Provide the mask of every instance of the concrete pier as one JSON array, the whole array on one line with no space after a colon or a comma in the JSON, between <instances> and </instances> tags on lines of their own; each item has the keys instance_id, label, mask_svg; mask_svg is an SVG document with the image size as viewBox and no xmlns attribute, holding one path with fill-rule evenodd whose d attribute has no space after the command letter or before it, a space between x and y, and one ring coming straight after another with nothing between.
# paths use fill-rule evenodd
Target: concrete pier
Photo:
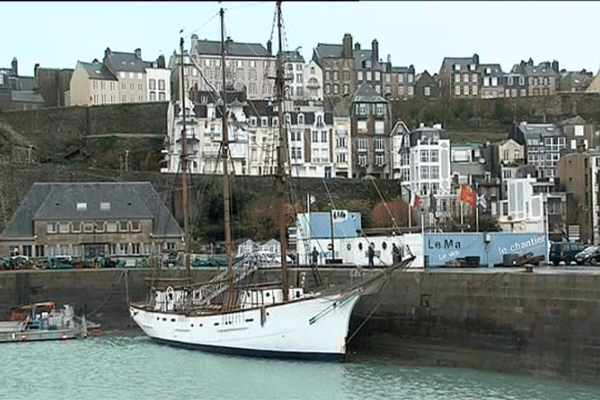
<instances>
[{"instance_id":1,"label":"concrete pier","mask_svg":"<svg viewBox=\"0 0 600 400\"><path fill-rule=\"evenodd\" d=\"M353 313L348 348L350 361L366 354L381 354L382 361L428 365L443 365L522 373L540 377L590 383L596 383L600 374L600 269L588 267L534 267L530 273L525 268L419 269L396 274L382 292L361 298ZM26 271L0 271L0 310L4 311L19 303L53 300L59 304L68 303L73 305L77 313L85 312L90 321L101 323L103 330L138 329L128 315L127 300L143 300L148 292L148 279L157 273L148 269L105 269L99 270ZM319 271L324 283L350 284L370 275L375 271L326 267ZM209 280L217 270L193 270L196 279ZM309 274L307 269L291 269L290 282L299 281L302 273ZM173 277L182 271L171 271Z\"/></svg>"}]
</instances>

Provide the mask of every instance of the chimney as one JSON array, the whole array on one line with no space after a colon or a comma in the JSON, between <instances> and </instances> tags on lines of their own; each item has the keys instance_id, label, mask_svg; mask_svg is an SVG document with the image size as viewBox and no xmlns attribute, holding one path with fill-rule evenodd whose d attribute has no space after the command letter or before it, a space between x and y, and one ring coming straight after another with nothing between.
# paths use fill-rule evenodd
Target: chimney
<instances>
[{"instance_id":1,"label":"chimney","mask_svg":"<svg viewBox=\"0 0 600 400\"><path fill-rule=\"evenodd\" d=\"M473 61L477 67L478 65L479 67L479 57L477 53L476 52L473 56Z\"/></svg>"},{"instance_id":2,"label":"chimney","mask_svg":"<svg viewBox=\"0 0 600 400\"><path fill-rule=\"evenodd\" d=\"M351 34L347 33L345 33L343 39L343 57L348 58L352 58L353 56L352 43L352 38Z\"/></svg>"},{"instance_id":3,"label":"chimney","mask_svg":"<svg viewBox=\"0 0 600 400\"><path fill-rule=\"evenodd\" d=\"M39 63L36 63L34 67L34 77L37 78L37 72L40 65Z\"/></svg>"},{"instance_id":4,"label":"chimney","mask_svg":"<svg viewBox=\"0 0 600 400\"><path fill-rule=\"evenodd\" d=\"M195 48L197 47L198 41L198 36L195 34L194 33L191 37L191 48L193 52Z\"/></svg>"},{"instance_id":5,"label":"chimney","mask_svg":"<svg viewBox=\"0 0 600 400\"><path fill-rule=\"evenodd\" d=\"M391 54L388 54L387 57L387 63L390 64L391 67Z\"/></svg>"},{"instance_id":6,"label":"chimney","mask_svg":"<svg viewBox=\"0 0 600 400\"><path fill-rule=\"evenodd\" d=\"M12 70L13 76L17 77L18 75L18 62L16 57L14 57L11 63Z\"/></svg>"},{"instance_id":7,"label":"chimney","mask_svg":"<svg viewBox=\"0 0 600 400\"><path fill-rule=\"evenodd\" d=\"M272 56L272 44L271 40L268 40L267 43L267 50L270 56L271 54Z\"/></svg>"},{"instance_id":8,"label":"chimney","mask_svg":"<svg viewBox=\"0 0 600 400\"><path fill-rule=\"evenodd\" d=\"M378 42L375 38L372 42L372 58L375 62L379 60Z\"/></svg>"},{"instance_id":9,"label":"chimney","mask_svg":"<svg viewBox=\"0 0 600 400\"><path fill-rule=\"evenodd\" d=\"M361 49L360 45L361 44L357 42L354 46L354 50L359 51Z\"/></svg>"},{"instance_id":10,"label":"chimney","mask_svg":"<svg viewBox=\"0 0 600 400\"><path fill-rule=\"evenodd\" d=\"M166 64L164 55L159 55L159 57L157 59L157 67L160 68L166 68Z\"/></svg>"},{"instance_id":11,"label":"chimney","mask_svg":"<svg viewBox=\"0 0 600 400\"><path fill-rule=\"evenodd\" d=\"M141 50L140 48L136 48L134 51L137 58L139 59L143 58L141 56Z\"/></svg>"},{"instance_id":12,"label":"chimney","mask_svg":"<svg viewBox=\"0 0 600 400\"><path fill-rule=\"evenodd\" d=\"M104 58L103 62L105 63L109 60L112 53L109 47L107 47L104 54Z\"/></svg>"},{"instance_id":13,"label":"chimney","mask_svg":"<svg viewBox=\"0 0 600 400\"><path fill-rule=\"evenodd\" d=\"M557 73L561 72L559 70L559 62L556 60L555 59L552 63L552 69Z\"/></svg>"}]
</instances>

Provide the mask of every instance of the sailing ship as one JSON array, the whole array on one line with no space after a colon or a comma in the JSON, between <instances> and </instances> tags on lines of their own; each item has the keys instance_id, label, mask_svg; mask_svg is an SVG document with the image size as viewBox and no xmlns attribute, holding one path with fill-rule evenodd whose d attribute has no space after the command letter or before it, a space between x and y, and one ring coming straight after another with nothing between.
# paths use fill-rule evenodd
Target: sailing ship
<instances>
[{"instance_id":1,"label":"sailing ship","mask_svg":"<svg viewBox=\"0 0 600 400\"><path fill-rule=\"evenodd\" d=\"M192 283L191 278L181 285L166 284L161 287L153 286L148 300L129 304L131 317L149 337L160 343L178 347L228 354L316 360L341 360L345 354L351 314L360 297L379 289L391 276L391 271L408 266L415 257L410 257L372 276L364 282L342 290L323 288L319 291L305 291L303 287L291 287L288 281L287 259L283 255L280 260L280 281L241 286L241 281L273 261L263 259L258 255L250 255L233 265L232 258L229 207L228 138L225 72L225 49L223 19L224 12L221 8L222 100L222 144L225 242L228 259L228 269L207 283ZM287 137L283 125L283 108L284 80L281 38L281 2L277 2L277 21L279 40L276 79L279 119L278 186L283 192L287 185ZM185 147L183 147L181 163L183 194L185 239L184 246L186 270L191 277L188 254L189 239L187 227L187 189ZM282 199L280 218L281 255L287 254L286 225L284 221L284 203ZM181 59L185 52L181 44ZM185 98L182 82L182 99Z\"/></svg>"}]
</instances>

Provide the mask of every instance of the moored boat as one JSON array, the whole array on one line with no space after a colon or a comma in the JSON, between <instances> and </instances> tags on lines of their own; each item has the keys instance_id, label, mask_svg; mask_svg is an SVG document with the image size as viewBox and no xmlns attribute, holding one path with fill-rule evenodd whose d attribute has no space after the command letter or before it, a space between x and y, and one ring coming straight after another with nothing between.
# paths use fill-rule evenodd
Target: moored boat
<instances>
[{"instance_id":1,"label":"moored boat","mask_svg":"<svg viewBox=\"0 0 600 400\"><path fill-rule=\"evenodd\" d=\"M84 315L80 318L76 316L71 305L65 305L58 310L54 302L44 302L19 306L12 310L10 320L6 321L0 321L0 342L36 341L45 340L61 340L87 337L87 323Z\"/></svg>"}]
</instances>

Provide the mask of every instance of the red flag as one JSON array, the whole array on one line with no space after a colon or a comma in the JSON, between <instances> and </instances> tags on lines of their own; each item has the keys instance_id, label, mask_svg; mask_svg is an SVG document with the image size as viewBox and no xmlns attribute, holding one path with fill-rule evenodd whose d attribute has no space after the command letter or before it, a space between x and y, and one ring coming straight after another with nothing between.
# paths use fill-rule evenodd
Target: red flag
<instances>
[{"instance_id":1,"label":"red flag","mask_svg":"<svg viewBox=\"0 0 600 400\"><path fill-rule=\"evenodd\" d=\"M461 193L460 200L469 204L473 206L475 206L477 202L477 197L474 191L469 188L468 186L464 185L463 185L461 189Z\"/></svg>"}]
</instances>

